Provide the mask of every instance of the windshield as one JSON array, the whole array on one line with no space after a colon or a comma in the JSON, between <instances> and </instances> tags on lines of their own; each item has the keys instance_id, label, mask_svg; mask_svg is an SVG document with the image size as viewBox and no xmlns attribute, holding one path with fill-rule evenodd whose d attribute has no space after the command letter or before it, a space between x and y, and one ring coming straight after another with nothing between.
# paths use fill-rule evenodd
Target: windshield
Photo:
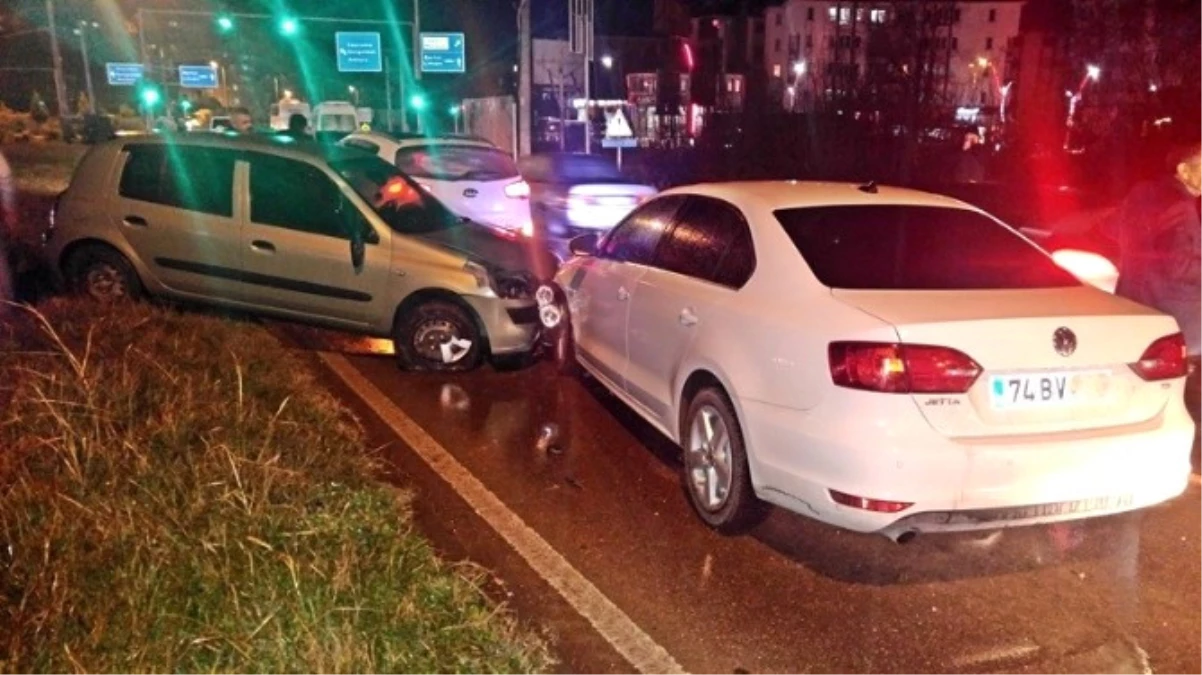
<instances>
[{"instance_id":1,"label":"windshield","mask_svg":"<svg viewBox=\"0 0 1202 675\"><path fill-rule=\"evenodd\" d=\"M1053 260L1012 230L979 213L963 209L902 205L838 206L778 210L774 214L819 281L832 288L897 290L1010 289L1080 286L1080 282L1055 264Z\"/></svg>"},{"instance_id":2,"label":"windshield","mask_svg":"<svg viewBox=\"0 0 1202 675\"><path fill-rule=\"evenodd\" d=\"M423 234L448 229L462 224L463 220L451 212L440 202L392 165L378 157L366 155L362 157L331 162L331 167L351 185L355 190L393 230L406 234Z\"/></svg>"},{"instance_id":3,"label":"windshield","mask_svg":"<svg viewBox=\"0 0 1202 675\"><path fill-rule=\"evenodd\" d=\"M429 144L401 148L397 153L395 165L411 177L453 181L467 180L488 181L508 179L518 176L518 170L510 155L497 149L477 145Z\"/></svg>"}]
</instances>

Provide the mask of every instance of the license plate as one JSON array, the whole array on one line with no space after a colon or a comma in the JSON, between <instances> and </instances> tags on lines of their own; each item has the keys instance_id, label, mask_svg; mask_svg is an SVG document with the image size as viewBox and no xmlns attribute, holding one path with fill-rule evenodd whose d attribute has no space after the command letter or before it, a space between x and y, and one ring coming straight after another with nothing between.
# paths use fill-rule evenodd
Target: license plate
<instances>
[{"instance_id":1,"label":"license plate","mask_svg":"<svg viewBox=\"0 0 1202 675\"><path fill-rule=\"evenodd\" d=\"M993 407L1007 409L1056 406L1070 404L1085 398L1094 399L1104 397L1109 387L1109 372L1085 372L1014 373L990 376L990 399Z\"/></svg>"}]
</instances>

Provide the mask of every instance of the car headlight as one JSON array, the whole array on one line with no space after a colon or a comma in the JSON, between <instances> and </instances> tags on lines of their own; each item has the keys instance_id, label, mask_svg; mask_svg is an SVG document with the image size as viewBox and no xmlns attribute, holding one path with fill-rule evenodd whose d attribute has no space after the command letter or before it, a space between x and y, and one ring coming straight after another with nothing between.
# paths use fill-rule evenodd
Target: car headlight
<instances>
[{"instance_id":1,"label":"car headlight","mask_svg":"<svg viewBox=\"0 0 1202 675\"><path fill-rule=\"evenodd\" d=\"M534 296L535 284L533 277L527 273L496 269L491 269L478 262L468 261L462 268L473 276L479 288L491 288L498 297L505 299L528 299Z\"/></svg>"}]
</instances>

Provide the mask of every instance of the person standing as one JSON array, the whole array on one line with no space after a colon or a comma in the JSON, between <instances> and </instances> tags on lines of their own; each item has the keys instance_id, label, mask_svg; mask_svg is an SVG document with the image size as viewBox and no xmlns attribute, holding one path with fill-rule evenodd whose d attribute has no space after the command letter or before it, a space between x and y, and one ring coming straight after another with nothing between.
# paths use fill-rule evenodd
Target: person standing
<instances>
[{"instance_id":1,"label":"person standing","mask_svg":"<svg viewBox=\"0 0 1202 675\"><path fill-rule=\"evenodd\" d=\"M1172 150L1167 157L1168 175L1135 185L1108 223L1108 235L1117 242L1119 251L1119 273L1116 294L1162 311L1176 318L1186 338L1191 358L1196 362L1202 351L1202 223L1199 216L1198 199L1202 192L1202 145L1195 143Z\"/></svg>"},{"instance_id":2,"label":"person standing","mask_svg":"<svg viewBox=\"0 0 1202 675\"><path fill-rule=\"evenodd\" d=\"M253 132L253 121L249 110L244 107L236 107L230 111L230 118L231 128L236 132L240 134L249 134Z\"/></svg>"},{"instance_id":3,"label":"person standing","mask_svg":"<svg viewBox=\"0 0 1202 675\"><path fill-rule=\"evenodd\" d=\"M10 308L6 303L14 301L13 287L10 273L8 256L9 240L15 233L17 222L17 210L15 182L11 168L4 155L0 152L0 317L4 316Z\"/></svg>"}]
</instances>

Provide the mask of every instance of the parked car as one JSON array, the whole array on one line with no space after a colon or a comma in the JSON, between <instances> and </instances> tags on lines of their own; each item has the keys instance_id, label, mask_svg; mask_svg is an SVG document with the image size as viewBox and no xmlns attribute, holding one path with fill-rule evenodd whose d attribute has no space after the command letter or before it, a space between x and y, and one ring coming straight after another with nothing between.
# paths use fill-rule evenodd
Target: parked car
<instances>
[{"instance_id":1,"label":"parked car","mask_svg":"<svg viewBox=\"0 0 1202 675\"><path fill-rule=\"evenodd\" d=\"M209 303L392 338L401 365L417 369L465 370L487 357L520 356L532 350L538 330L537 309L531 295L539 278L550 278L554 261L457 216L391 164L354 149L280 142L276 137L195 134L114 141L93 147L83 158L67 191L60 197L43 238L45 259L70 287L104 302L145 294Z\"/></svg>"},{"instance_id":2,"label":"parked car","mask_svg":"<svg viewBox=\"0 0 1202 675\"><path fill-rule=\"evenodd\" d=\"M564 153L525 156L520 165L523 176L529 184L534 238L544 242L562 258L568 257L567 242L573 237L589 233L601 234L611 228L639 204L656 193L656 189L625 177L608 158L601 156Z\"/></svg>"},{"instance_id":3,"label":"parked car","mask_svg":"<svg viewBox=\"0 0 1202 675\"><path fill-rule=\"evenodd\" d=\"M432 137L372 131L354 133L340 142L345 146L359 148L394 164L456 213L489 226L508 236L516 238L530 233L529 187L523 180L511 156L487 141L458 137Z\"/></svg>"},{"instance_id":4,"label":"parked car","mask_svg":"<svg viewBox=\"0 0 1202 675\"><path fill-rule=\"evenodd\" d=\"M587 235L571 242L575 257L562 266L555 285L537 290L544 321L559 330L557 346L566 366L576 363L683 449L683 481L694 510L709 526L733 532L756 523L766 501L849 530L882 533L902 542L921 532L987 529L1098 516L1151 506L1181 494L1188 484L1194 425L1183 403L1185 344L1174 318L1079 282L1022 235L978 209L952 199L910 190L833 183L751 182L673 188L638 208L605 236Z\"/></svg>"}]
</instances>

